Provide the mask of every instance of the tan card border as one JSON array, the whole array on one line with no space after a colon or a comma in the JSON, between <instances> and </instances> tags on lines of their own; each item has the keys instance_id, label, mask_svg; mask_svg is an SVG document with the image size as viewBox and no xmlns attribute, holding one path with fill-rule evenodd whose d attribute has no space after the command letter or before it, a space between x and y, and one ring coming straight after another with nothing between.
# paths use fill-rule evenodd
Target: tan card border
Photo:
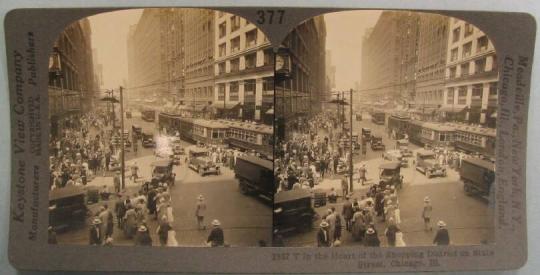
<instances>
[{"instance_id":1,"label":"tan card border","mask_svg":"<svg viewBox=\"0 0 540 275\"><path fill-rule=\"evenodd\" d=\"M460 18L474 24L489 36L496 48L500 68L498 124L497 133L497 161L495 217L496 241L494 245L439 247L378 248L350 248L346 247L325 249L311 248L197 248L96 247L63 245L47 245L48 205L48 180L49 176L47 150L49 128L47 118L47 70L49 50L58 34L71 22L97 13L118 10L113 8L67 8L63 9L20 9L9 12L5 19L5 33L11 109L12 164L9 259L16 268L27 270L157 271L166 272L179 271L188 272L261 273L287 272L293 273L318 272L443 271L513 269L521 267L527 260L525 170L527 135L527 118L530 93L530 83L536 27L535 19L528 14L518 13L452 11L432 11L441 14ZM309 17L339 9L307 8L279 8L286 10L283 25L259 25L276 47L292 28ZM38 157L29 153L28 140L29 106L41 123L42 155ZM38 86L18 82L17 77L27 77L31 71L27 65L15 66L17 53L36 62ZM395 266L403 260L389 256L389 252L413 255L424 254L420 266ZM256 22L258 8L222 8L222 10L234 13ZM337 260L332 258L332 253L363 255L364 251L369 259ZM24 146L25 152L17 152L16 145ZM428 253L435 254L445 253L448 255L428 257ZM28 105L29 98L42 103ZM371 267L361 267L361 262L370 263ZM20 215L24 212L24 221L19 223ZM506 66L512 61L512 69ZM30 37L34 40L31 46Z\"/></svg>"}]
</instances>

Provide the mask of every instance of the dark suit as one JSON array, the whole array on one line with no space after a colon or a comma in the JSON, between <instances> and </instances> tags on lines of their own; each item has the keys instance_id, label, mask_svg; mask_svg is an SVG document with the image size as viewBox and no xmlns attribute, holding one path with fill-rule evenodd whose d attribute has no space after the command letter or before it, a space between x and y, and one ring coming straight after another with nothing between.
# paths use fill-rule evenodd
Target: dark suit
<instances>
[{"instance_id":1,"label":"dark suit","mask_svg":"<svg viewBox=\"0 0 540 275\"><path fill-rule=\"evenodd\" d=\"M102 234L100 226L93 226L90 228L89 235L89 244L92 245L101 245L102 243Z\"/></svg>"},{"instance_id":2,"label":"dark suit","mask_svg":"<svg viewBox=\"0 0 540 275\"><path fill-rule=\"evenodd\" d=\"M321 228L317 234L317 239L319 248L320 247L330 247L330 238L328 230L323 229Z\"/></svg>"},{"instance_id":3,"label":"dark suit","mask_svg":"<svg viewBox=\"0 0 540 275\"><path fill-rule=\"evenodd\" d=\"M209 236L208 237L207 242L211 243L211 246L214 247L219 246L223 246L224 244L224 235L223 230L219 227L214 227L211 231Z\"/></svg>"},{"instance_id":4,"label":"dark suit","mask_svg":"<svg viewBox=\"0 0 540 275\"><path fill-rule=\"evenodd\" d=\"M118 200L115 205L115 211L118 221L118 225L117 223L118 228L123 228L123 219L127 210L125 202L122 200Z\"/></svg>"}]
</instances>

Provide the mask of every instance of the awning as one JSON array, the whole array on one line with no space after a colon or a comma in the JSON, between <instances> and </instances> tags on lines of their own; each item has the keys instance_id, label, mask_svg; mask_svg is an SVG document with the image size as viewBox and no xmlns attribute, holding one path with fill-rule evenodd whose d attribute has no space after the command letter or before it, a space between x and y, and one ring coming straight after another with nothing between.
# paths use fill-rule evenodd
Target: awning
<instances>
[{"instance_id":1,"label":"awning","mask_svg":"<svg viewBox=\"0 0 540 275\"><path fill-rule=\"evenodd\" d=\"M465 108L465 106L463 105L459 106L453 105L448 105L440 107L438 111L440 112L453 113L458 113L464 110Z\"/></svg>"},{"instance_id":2,"label":"awning","mask_svg":"<svg viewBox=\"0 0 540 275\"><path fill-rule=\"evenodd\" d=\"M269 115L273 115L274 113L274 109L272 109L274 108L270 109L265 113Z\"/></svg>"},{"instance_id":3,"label":"awning","mask_svg":"<svg viewBox=\"0 0 540 275\"><path fill-rule=\"evenodd\" d=\"M217 109L232 109L240 105L240 103L227 103L225 104L221 103L215 102L210 106Z\"/></svg>"},{"instance_id":4,"label":"awning","mask_svg":"<svg viewBox=\"0 0 540 275\"><path fill-rule=\"evenodd\" d=\"M497 112L493 112L495 113L492 113L490 117L493 118L497 118Z\"/></svg>"}]
</instances>

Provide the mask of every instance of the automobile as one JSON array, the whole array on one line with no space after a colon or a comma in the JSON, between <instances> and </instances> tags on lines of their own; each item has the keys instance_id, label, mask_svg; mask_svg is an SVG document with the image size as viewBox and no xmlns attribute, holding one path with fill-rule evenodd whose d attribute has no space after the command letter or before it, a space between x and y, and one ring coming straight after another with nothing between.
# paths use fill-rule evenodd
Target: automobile
<instances>
[{"instance_id":1,"label":"automobile","mask_svg":"<svg viewBox=\"0 0 540 275\"><path fill-rule=\"evenodd\" d=\"M460 178L464 184L464 190L466 194L471 195L476 194L482 196L489 196L491 188L495 179L495 166L493 162L481 159L473 158L466 158L462 160L461 165L459 172Z\"/></svg>"},{"instance_id":2,"label":"automobile","mask_svg":"<svg viewBox=\"0 0 540 275\"><path fill-rule=\"evenodd\" d=\"M180 165L181 157L181 156L176 154L173 154L169 155L169 161L170 159L173 163L173 165Z\"/></svg>"},{"instance_id":3,"label":"automobile","mask_svg":"<svg viewBox=\"0 0 540 275\"><path fill-rule=\"evenodd\" d=\"M389 150L383 153L383 159L391 161L395 161L400 163L401 167L408 167L409 163L408 164L408 159L406 158L402 155L400 150Z\"/></svg>"},{"instance_id":4,"label":"automobile","mask_svg":"<svg viewBox=\"0 0 540 275\"><path fill-rule=\"evenodd\" d=\"M371 129L369 128L362 128L361 132L362 136L362 143L364 144L371 141Z\"/></svg>"},{"instance_id":5,"label":"automobile","mask_svg":"<svg viewBox=\"0 0 540 275\"><path fill-rule=\"evenodd\" d=\"M371 138L371 148L373 151L380 150L385 150L386 148L382 141L382 137L381 136L377 136L373 135Z\"/></svg>"},{"instance_id":6,"label":"automobile","mask_svg":"<svg viewBox=\"0 0 540 275\"><path fill-rule=\"evenodd\" d=\"M142 146L145 148L154 148L155 146L156 145L152 134L143 133L141 134L142 140Z\"/></svg>"},{"instance_id":7,"label":"automobile","mask_svg":"<svg viewBox=\"0 0 540 275\"><path fill-rule=\"evenodd\" d=\"M396 148L400 150L401 154L405 157L412 157L413 155L412 151L409 149L408 145L409 143L407 139L401 139L396 141Z\"/></svg>"},{"instance_id":8,"label":"automobile","mask_svg":"<svg viewBox=\"0 0 540 275\"><path fill-rule=\"evenodd\" d=\"M311 230L315 214L312 203L312 194L306 189L299 188L286 191L277 192L274 196L274 204L273 223L274 229L281 233L296 231L307 231Z\"/></svg>"},{"instance_id":9,"label":"automobile","mask_svg":"<svg viewBox=\"0 0 540 275\"><path fill-rule=\"evenodd\" d=\"M159 160L152 163L151 162L152 179L155 179L160 182L166 183L170 186L174 185L175 181L176 174L173 171L173 164L171 160Z\"/></svg>"},{"instance_id":10,"label":"automobile","mask_svg":"<svg viewBox=\"0 0 540 275\"><path fill-rule=\"evenodd\" d=\"M134 124L132 126L132 131L133 135L134 135L139 138L141 136L142 132L142 127L138 125Z\"/></svg>"},{"instance_id":11,"label":"automobile","mask_svg":"<svg viewBox=\"0 0 540 275\"><path fill-rule=\"evenodd\" d=\"M441 165L439 163L434 152L429 150L422 149L417 152L416 157L416 170L422 173L427 177L430 178L434 176L439 176L446 177L447 173L446 169Z\"/></svg>"},{"instance_id":12,"label":"automobile","mask_svg":"<svg viewBox=\"0 0 540 275\"><path fill-rule=\"evenodd\" d=\"M234 170L235 176L239 183L239 188L242 193L247 195L252 194L259 196L270 202L273 200L274 179L273 170L273 165L272 161L259 158L255 156L237 156Z\"/></svg>"},{"instance_id":13,"label":"automobile","mask_svg":"<svg viewBox=\"0 0 540 275\"><path fill-rule=\"evenodd\" d=\"M207 149L200 147L194 147L189 149L188 167L196 171L199 175L203 176L207 174L214 174L219 175L221 172L219 166L213 163L209 155L209 151Z\"/></svg>"},{"instance_id":14,"label":"automobile","mask_svg":"<svg viewBox=\"0 0 540 275\"><path fill-rule=\"evenodd\" d=\"M403 185L403 177L400 173L401 163L397 161L392 161L390 162L385 162L379 166L380 173L379 174L380 183L378 183L384 187L389 186L393 186L397 189L401 189Z\"/></svg>"},{"instance_id":15,"label":"automobile","mask_svg":"<svg viewBox=\"0 0 540 275\"><path fill-rule=\"evenodd\" d=\"M89 213L85 200L86 190L79 186L66 186L66 187L54 189L49 191L49 225L58 231L72 226L76 226L84 223Z\"/></svg>"}]
</instances>

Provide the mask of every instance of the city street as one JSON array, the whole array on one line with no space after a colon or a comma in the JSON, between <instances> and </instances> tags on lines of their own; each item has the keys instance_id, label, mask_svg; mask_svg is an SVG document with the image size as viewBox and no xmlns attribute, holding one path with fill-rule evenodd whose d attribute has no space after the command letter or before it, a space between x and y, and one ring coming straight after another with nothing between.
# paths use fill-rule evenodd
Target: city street
<instances>
[{"instance_id":1,"label":"city street","mask_svg":"<svg viewBox=\"0 0 540 275\"><path fill-rule=\"evenodd\" d=\"M256 197L241 194L238 189L238 183L234 176L234 171L226 167L221 167L222 173L218 175L211 175L201 176L187 166L183 157L179 166L174 166L173 171L176 175L175 184L170 189L174 220L171 225L176 232L176 237L180 246L204 246L211 228L210 222L214 219L218 219L224 232L226 245L234 246L257 246L260 239L270 244L271 240L272 211L270 204ZM139 143L137 154L131 150L126 153L126 190L124 194L132 197L138 192L143 181L151 178L151 167L153 162L165 159L154 155L154 148L143 148ZM69 230L58 234L58 242L65 244L86 244L88 240L88 221L86 227ZM207 230L198 230L195 212L198 195L204 195L207 207L205 221ZM135 124L142 127L144 133L154 133L157 128L154 123L143 121L139 112L134 112L132 118L125 121L125 129L131 129L131 125ZM113 182L112 173L104 177L99 175L86 186L102 188L106 185L108 190L113 191ZM115 245L128 245L133 244L133 240L127 240L116 226L113 236ZM147 222L155 246L159 245L159 241L155 232L157 225L152 216ZM87 206L94 214L104 202L109 206L109 209L114 210L115 196L111 200ZM136 162L139 169L140 179L135 182L129 179L130 173L130 167ZM182 141L181 145L187 153L192 144Z\"/></svg>"},{"instance_id":2,"label":"city street","mask_svg":"<svg viewBox=\"0 0 540 275\"><path fill-rule=\"evenodd\" d=\"M424 196L429 196L433 207L432 222L435 229L438 220L445 220L450 234L451 243L455 245L468 245L494 241L492 234L493 221L488 204L485 199L466 195L457 171L449 169L447 177L438 177L428 178L416 170L411 156L408 168L401 168L401 174L404 178L404 184L402 189L398 191L399 206L401 213L401 222L399 226L404 235L404 240L407 245L422 246L432 245L435 231L425 231L422 216L423 202ZM313 224L313 229L307 233L295 233L285 236L285 246L317 246L316 235L322 217L330 207L335 207L337 212L341 214L343 198L341 196L336 203L331 203L315 209L318 215ZM366 164L368 184L379 182L379 165L387 161L382 159L382 151L373 151L368 147L365 160L357 153L353 159L355 170L362 163ZM387 149L394 149L395 141L389 138L383 125L377 125L373 124L368 114L363 114L363 121L354 121L353 131L360 134L362 126L372 129L373 134L381 136ZM334 188L341 195L341 178L334 176L328 176L315 186L315 190L321 189L327 192ZM354 174L354 193L350 200L356 198L360 200L369 188L369 185L362 186L357 180L358 176ZM384 232L386 225L383 221L375 224L382 246L386 246L386 238ZM351 234L343 230L341 242L343 246L359 245L352 240ZM409 149L413 151L414 156L419 147L413 144L409 144Z\"/></svg>"}]
</instances>

